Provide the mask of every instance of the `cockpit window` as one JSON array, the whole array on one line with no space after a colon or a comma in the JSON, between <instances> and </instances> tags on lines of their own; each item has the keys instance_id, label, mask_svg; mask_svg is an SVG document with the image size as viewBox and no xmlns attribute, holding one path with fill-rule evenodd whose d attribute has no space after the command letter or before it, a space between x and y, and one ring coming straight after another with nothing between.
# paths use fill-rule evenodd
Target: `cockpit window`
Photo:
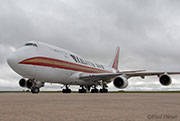
<instances>
[{"instance_id":1,"label":"cockpit window","mask_svg":"<svg viewBox=\"0 0 180 121\"><path fill-rule=\"evenodd\" d=\"M37 44L33 43L26 43L25 46L33 46L38 47Z\"/></svg>"}]
</instances>

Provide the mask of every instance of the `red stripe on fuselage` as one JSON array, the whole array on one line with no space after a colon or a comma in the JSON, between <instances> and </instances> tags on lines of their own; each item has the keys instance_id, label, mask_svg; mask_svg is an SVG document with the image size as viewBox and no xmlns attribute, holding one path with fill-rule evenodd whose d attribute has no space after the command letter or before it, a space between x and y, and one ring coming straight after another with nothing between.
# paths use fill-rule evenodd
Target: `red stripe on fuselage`
<instances>
[{"instance_id":1,"label":"red stripe on fuselage","mask_svg":"<svg viewBox=\"0 0 180 121\"><path fill-rule=\"evenodd\" d=\"M50 67L54 68L58 68L70 70L83 72L90 73L110 73L112 72L100 69L95 68L82 65L69 62L61 60L51 58L43 57L35 57L31 58L24 60L18 63L21 64L26 64L40 66ZM43 60L47 60L52 62L56 62L65 64L69 64L70 66L72 65L77 66L77 68L75 67L69 67L61 65L52 64L43 62L27 62L29 61L34 60L38 59L39 59L43 61ZM78 68L79 67L81 68Z\"/></svg>"}]
</instances>

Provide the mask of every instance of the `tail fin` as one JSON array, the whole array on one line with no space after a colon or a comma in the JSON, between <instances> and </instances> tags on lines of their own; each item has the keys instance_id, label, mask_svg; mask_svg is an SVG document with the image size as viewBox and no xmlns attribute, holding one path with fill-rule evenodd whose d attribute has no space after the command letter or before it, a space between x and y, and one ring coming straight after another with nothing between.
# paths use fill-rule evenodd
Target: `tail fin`
<instances>
[{"instance_id":1,"label":"tail fin","mask_svg":"<svg viewBox=\"0 0 180 121\"><path fill-rule=\"evenodd\" d=\"M118 70L119 59L120 47L117 47L116 52L112 61L110 65L110 67L115 69Z\"/></svg>"}]
</instances>

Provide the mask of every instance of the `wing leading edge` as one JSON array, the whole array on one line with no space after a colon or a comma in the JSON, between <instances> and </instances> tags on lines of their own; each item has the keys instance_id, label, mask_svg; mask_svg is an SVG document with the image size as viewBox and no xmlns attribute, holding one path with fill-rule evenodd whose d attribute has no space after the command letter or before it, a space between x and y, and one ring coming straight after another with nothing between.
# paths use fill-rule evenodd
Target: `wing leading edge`
<instances>
[{"instance_id":1,"label":"wing leading edge","mask_svg":"<svg viewBox=\"0 0 180 121\"><path fill-rule=\"evenodd\" d=\"M138 70L136 71L125 71L117 73L102 73L98 74L90 73L81 73L79 77L79 79L81 79L85 81L96 81L105 80L103 81L109 80L115 78L119 76L123 76L129 79L129 78L136 77L140 77L144 79L147 76L157 76L159 77L164 74L171 75L176 75L180 74L180 72L145 72L145 70Z\"/></svg>"}]
</instances>

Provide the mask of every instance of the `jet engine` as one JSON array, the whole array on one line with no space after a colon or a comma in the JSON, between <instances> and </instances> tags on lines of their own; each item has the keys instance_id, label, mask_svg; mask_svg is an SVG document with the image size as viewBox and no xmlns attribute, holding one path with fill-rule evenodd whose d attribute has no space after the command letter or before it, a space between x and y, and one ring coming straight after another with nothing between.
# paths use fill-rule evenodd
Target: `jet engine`
<instances>
[{"instance_id":1,"label":"jet engine","mask_svg":"<svg viewBox=\"0 0 180 121\"><path fill-rule=\"evenodd\" d=\"M19 85L22 87L26 87L30 89L31 89L31 88L33 85L33 81L29 79L29 80L22 79L19 81Z\"/></svg>"},{"instance_id":2,"label":"jet engine","mask_svg":"<svg viewBox=\"0 0 180 121\"><path fill-rule=\"evenodd\" d=\"M30 79L28 80L27 81L27 88L31 89L33 87L34 83L34 81Z\"/></svg>"},{"instance_id":3,"label":"jet engine","mask_svg":"<svg viewBox=\"0 0 180 121\"><path fill-rule=\"evenodd\" d=\"M34 87L38 87L39 88L44 86L44 83L36 80L31 79L25 80L26 79L22 79L19 81L19 85L22 87L26 87L30 89L32 89Z\"/></svg>"},{"instance_id":4,"label":"jet engine","mask_svg":"<svg viewBox=\"0 0 180 121\"><path fill-rule=\"evenodd\" d=\"M127 87L128 85L128 79L122 76L118 77L116 77L113 82L113 83L116 88L123 89Z\"/></svg>"},{"instance_id":5,"label":"jet engine","mask_svg":"<svg viewBox=\"0 0 180 121\"><path fill-rule=\"evenodd\" d=\"M161 75L159 79L160 83L164 86L167 86L171 84L172 82L172 80L170 76L166 74L162 74L164 75Z\"/></svg>"},{"instance_id":6,"label":"jet engine","mask_svg":"<svg viewBox=\"0 0 180 121\"><path fill-rule=\"evenodd\" d=\"M19 85L22 87L27 87L27 81L25 79L21 79L19 82Z\"/></svg>"}]
</instances>

